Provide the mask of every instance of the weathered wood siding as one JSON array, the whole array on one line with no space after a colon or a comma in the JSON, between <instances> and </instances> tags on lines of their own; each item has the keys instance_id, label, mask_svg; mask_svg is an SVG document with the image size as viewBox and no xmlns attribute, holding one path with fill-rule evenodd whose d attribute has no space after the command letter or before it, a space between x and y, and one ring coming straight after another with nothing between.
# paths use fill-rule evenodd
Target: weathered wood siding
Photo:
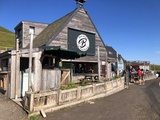
<instances>
[{"instance_id":1,"label":"weathered wood siding","mask_svg":"<svg viewBox=\"0 0 160 120\"><path fill-rule=\"evenodd\" d=\"M22 35L21 39L18 40L22 40L22 48L26 47L29 43L30 41L30 37L29 30L30 26L35 27L35 33L33 37L35 37L33 38L37 37L38 34L48 26L48 24L40 23L36 22L32 22L22 21L22 24L20 25L23 25L16 28L20 28L21 26L22 30Z\"/></svg>"},{"instance_id":2,"label":"weathered wood siding","mask_svg":"<svg viewBox=\"0 0 160 120\"><path fill-rule=\"evenodd\" d=\"M106 61L106 50L105 45L98 32L95 27L87 13L82 9L83 10L79 10L72 18L64 28L51 43L49 46L56 46L54 45L61 46L63 48L68 49L68 28L76 29L79 30L88 32L96 34L95 35L95 56L89 56L83 57L72 61L81 61L86 62L84 61L91 62L95 62L99 61L96 59L98 58L97 55L97 49L99 45L100 53L100 57L101 61Z\"/></svg>"},{"instance_id":3,"label":"weathered wood siding","mask_svg":"<svg viewBox=\"0 0 160 120\"><path fill-rule=\"evenodd\" d=\"M16 53L15 55L16 51L14 50L12 50L12 51L11 55L12 53L10 60L11 64L9 69L10 69L12 70L8 72L11 72L9 73L10 75L8 81L9 81L8 89L7 93L8 91L8 95L6 95L10 98L15 98L15 89L16 75L15 77L16 73L16 68L17 70L16 64ZM34 87L35 91L39 91L41 88L41 75L42 67L40 59L41 55L41 52L33 52L32 55L34 59L33 58L34 62L33 60L34 64L34 66L32 66L34 70ZM21 85L22 80L20 70L19 73L19 79L17 83L17 92L18 90L17 95L19 97L21 97L22 87L22 83ZM25 53L26 52L26 54L20 54L19 58L20 57L24 57L28 58L29 57L27 53L27 49L25 52L25 49L24 49L21 51L19 51L23 53L23 52ZM24 64L22 63L21 63L18 65L20 69L20 64Z\"/></svg>"}]
</instances>

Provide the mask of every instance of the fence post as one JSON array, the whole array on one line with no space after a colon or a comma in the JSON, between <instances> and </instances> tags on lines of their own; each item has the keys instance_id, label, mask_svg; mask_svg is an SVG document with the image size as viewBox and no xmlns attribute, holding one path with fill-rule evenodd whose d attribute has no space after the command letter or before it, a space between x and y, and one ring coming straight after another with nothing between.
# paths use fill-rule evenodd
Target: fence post
<instances>
[{"instance_id":1,"label":"fence post","mask_svg":"<svg viewBox=\"0 0 160 120\"><path fill-rule=\"evenodd\" d=\"M78 100L81 99L81 86L78 86L77 89L77 98Z\"/></svg>"},{"instance_id":2,"label":"fence post","mask_svg":"<svg viewBox=\"0 0 160 120\"><path fill-rule=\"evenodd\" d=\"M34 94L30 93L29 92L30 96L30 99L29 104L30 102L29 107L29 111L32 112L33 111L34 101Z\"/></svg>"},{"instance_id":3,"label":"fence post","mask_svg":"<svg viewBox=\"0 0 160 120\"><path fill-rule=\"evenodd\" d=\"M118 82L119 78L117 78L116 81L116 87L118 87Z\"/></svg>"},{"instance_id":4,"label":"fence post","mask_svg":"<svg viewBox=\"0 0 160 120\"><path fill-rule=\"evenodd\" d=\"M128 90L129 86L129 71L126 71L125 80L125 88L127 88Z\"/></svg>"},{"instance_id":5,"label":"fence post","mask_svg":"<svg viewBox=\"0 0 160 120\"><path fill-rule=\"evenodd\" d=\"M112 83L112 89L114 89L113 80L111 81Z\"/></svg>"},{"instance_id":6,"label":"fence post","mask_svg":"<svg viewBox=\"0 0 160 120\"><path fill-rule=\"evenodd\" d=\"M58 95L57 94L58 101L58 105L62 104L61 103L61 90L59 89L57 93Z\"/></svg>"},{"instance_id":7,"label":"fence post","mask_svg":"<svg viewBox=\"0 0 160 120\"><path fill-rule=\"evenodd\" d=\"M93 95L97 94L96 93L96 85L97 84L93 83Z\"/></svg>"},{"instance_id":8,"label":"fence post","mask_svg":"<svg viewBox=\"0 0 160 120\"><path fill-rule=\"evenodd\" d=\"M105 90L107 94L107 82L105 82Z\"/></svg>"}]
</instances>

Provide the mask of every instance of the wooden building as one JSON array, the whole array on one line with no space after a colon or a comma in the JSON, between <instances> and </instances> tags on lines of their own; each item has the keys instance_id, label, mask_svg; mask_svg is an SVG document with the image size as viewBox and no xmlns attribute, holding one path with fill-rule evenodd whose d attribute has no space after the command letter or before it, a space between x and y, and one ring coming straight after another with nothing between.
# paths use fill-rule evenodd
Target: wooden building
<instances>
[{"instance_id":1,"label":"wooden building","mask_svg":"<svg viewBox=\"0 0 160 120\"><path fill-rule=\"evenodd\" d=\"M33 47L36 48L40 48L46 46L50 46L48 47L55 46L61 46L61 48L68 50L70 50L87 54L87 56L76 59L62 59L62 68L70 69L70 67L73 71L72 70L73 75L72 79L75 80L78 78L74 76L80 76L85 77L83 75L84 73L88 73L90 72L98 74L98 48L99 46L100 57L101 66L102 64L101 63L105 63L105 68L100 72L104 74L105 77L107 68L106 70L107 64L106 66L107 60L107 54L105 45L88 13L82 7L78 7L73 11L59 19L48 25L41 33L36 36L33 42ZM32 24L28 22L22 22L16 27L15 31L17 31L17 28L26 30L29 31L29 28L34 28L35 33L37 28L32 22ZM54 56L54 55L52 50L49 51L51 52L47 54L51 54ZM26 31L24 32L27 33Z\"/></svg>"},{"instance_id":2,"label":"wooden building","mask_svg":"<svg viewBox=\"0 0 160 120\"><path fill-rule=\"evenodd\" d=\"M52 88L59 88L59 84L67 78L62 76L65 72L61 72L62 70L66 70L70 71L64 76L71 76L68 80L75 82L79 79L84 78L85 74L89 73L96 74L100 77L100 76L104 76L105 78L109 78L108 64L110 61L107 56L107 50L105 45L99 33L89 15L87 11L81 6L80 6L68 14L50 24L46 24L34 22L30 22L24 21L20 22L15 28L16 40L16 49L8 51L5 53L1 54L2 58L4 56L8 58L8 70L7 91L7 96L11 98L23 97L25 92L29 90L30 84L33 85L35 91L45 90ZM31 57L30 54L30 32L34 33L33 34L33 47ZM32 61L31 76L31 80L28 79L29 75L29 71L30 65L29 66L30 56ZM52 80L52 77L57 78Z\"/></svg>"}]
</instances>

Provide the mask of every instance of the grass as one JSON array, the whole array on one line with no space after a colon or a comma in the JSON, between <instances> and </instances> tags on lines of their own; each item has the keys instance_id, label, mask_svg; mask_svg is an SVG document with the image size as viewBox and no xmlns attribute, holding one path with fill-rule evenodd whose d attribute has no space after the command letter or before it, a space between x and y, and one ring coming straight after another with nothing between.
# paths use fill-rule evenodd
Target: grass
<instances>
[{"instance_id":1,"label":"grass","mask_svg":"<svg viewBox=\"0 0 160 120\"><path fill-rule=\"evenodd\" d=\"M65 90L73 88L76 88L77 86L75 83L71 82L66 86L63 86L59 89L64 90Z\"/></svg>"},{"instance_id":2,"label":"grass","mask_svg":"<svg viewBox=\"0 0 160 120\"><path fill-rule=\"evenodd\" d=\"M122 77L123 76L116 75L110 80L115 80Z\"/></svg>"},{"instance_id":3,"label":"grass","mask_svg":"<svg viewBox=\"0 0 160 120\"><path fill-rule=\"evenodd\" d=\"M3 50L10 49L14 48L14 41L15 37L14 33L0 26L0 50Z\"/></svg>"},{"instance_id":4,"label":"grass","mask_svg":"<svg viewBox=\"0 0 160 120\"><path fill-rule=\"evenodd\" d=\"M150 67L151 70L156 70L154 71L160 72L160 65L151 64Z\"/></svg>"},{"instance_id":5,"label":"grass","mask_svg":"<svg viewBox=\"0 0 160 120\"><path fill-rule=\"evenodd\" d=\"M30 116L29 120L38 120L40 117L40 115L32 115L34 116Z\"/></svg>"}]
</instances>

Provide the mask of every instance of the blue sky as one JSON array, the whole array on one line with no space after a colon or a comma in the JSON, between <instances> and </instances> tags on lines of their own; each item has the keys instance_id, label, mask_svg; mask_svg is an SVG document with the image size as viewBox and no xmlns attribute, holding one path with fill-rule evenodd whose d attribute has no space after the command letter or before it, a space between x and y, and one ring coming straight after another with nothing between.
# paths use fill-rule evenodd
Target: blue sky
<instances>
[{"instance_id":1,"label":"blue sky","mask_svg":"<svg viewBox=\"0 0 160 120\"><path fill-rule=\"evenodd\" d=\"M84 7L90 16L97 29L105 44L113 47L118 53L122 55L124 59L129 60L136 60L149 61L153 64L157 64L160 65L160 0L86 0ZM56 20L74 10L77 6L75 0L0 0L0 25L14 32L14 27L22 20L38 22L46 23L50 23Z\"/></svg>"}]
</instances>

